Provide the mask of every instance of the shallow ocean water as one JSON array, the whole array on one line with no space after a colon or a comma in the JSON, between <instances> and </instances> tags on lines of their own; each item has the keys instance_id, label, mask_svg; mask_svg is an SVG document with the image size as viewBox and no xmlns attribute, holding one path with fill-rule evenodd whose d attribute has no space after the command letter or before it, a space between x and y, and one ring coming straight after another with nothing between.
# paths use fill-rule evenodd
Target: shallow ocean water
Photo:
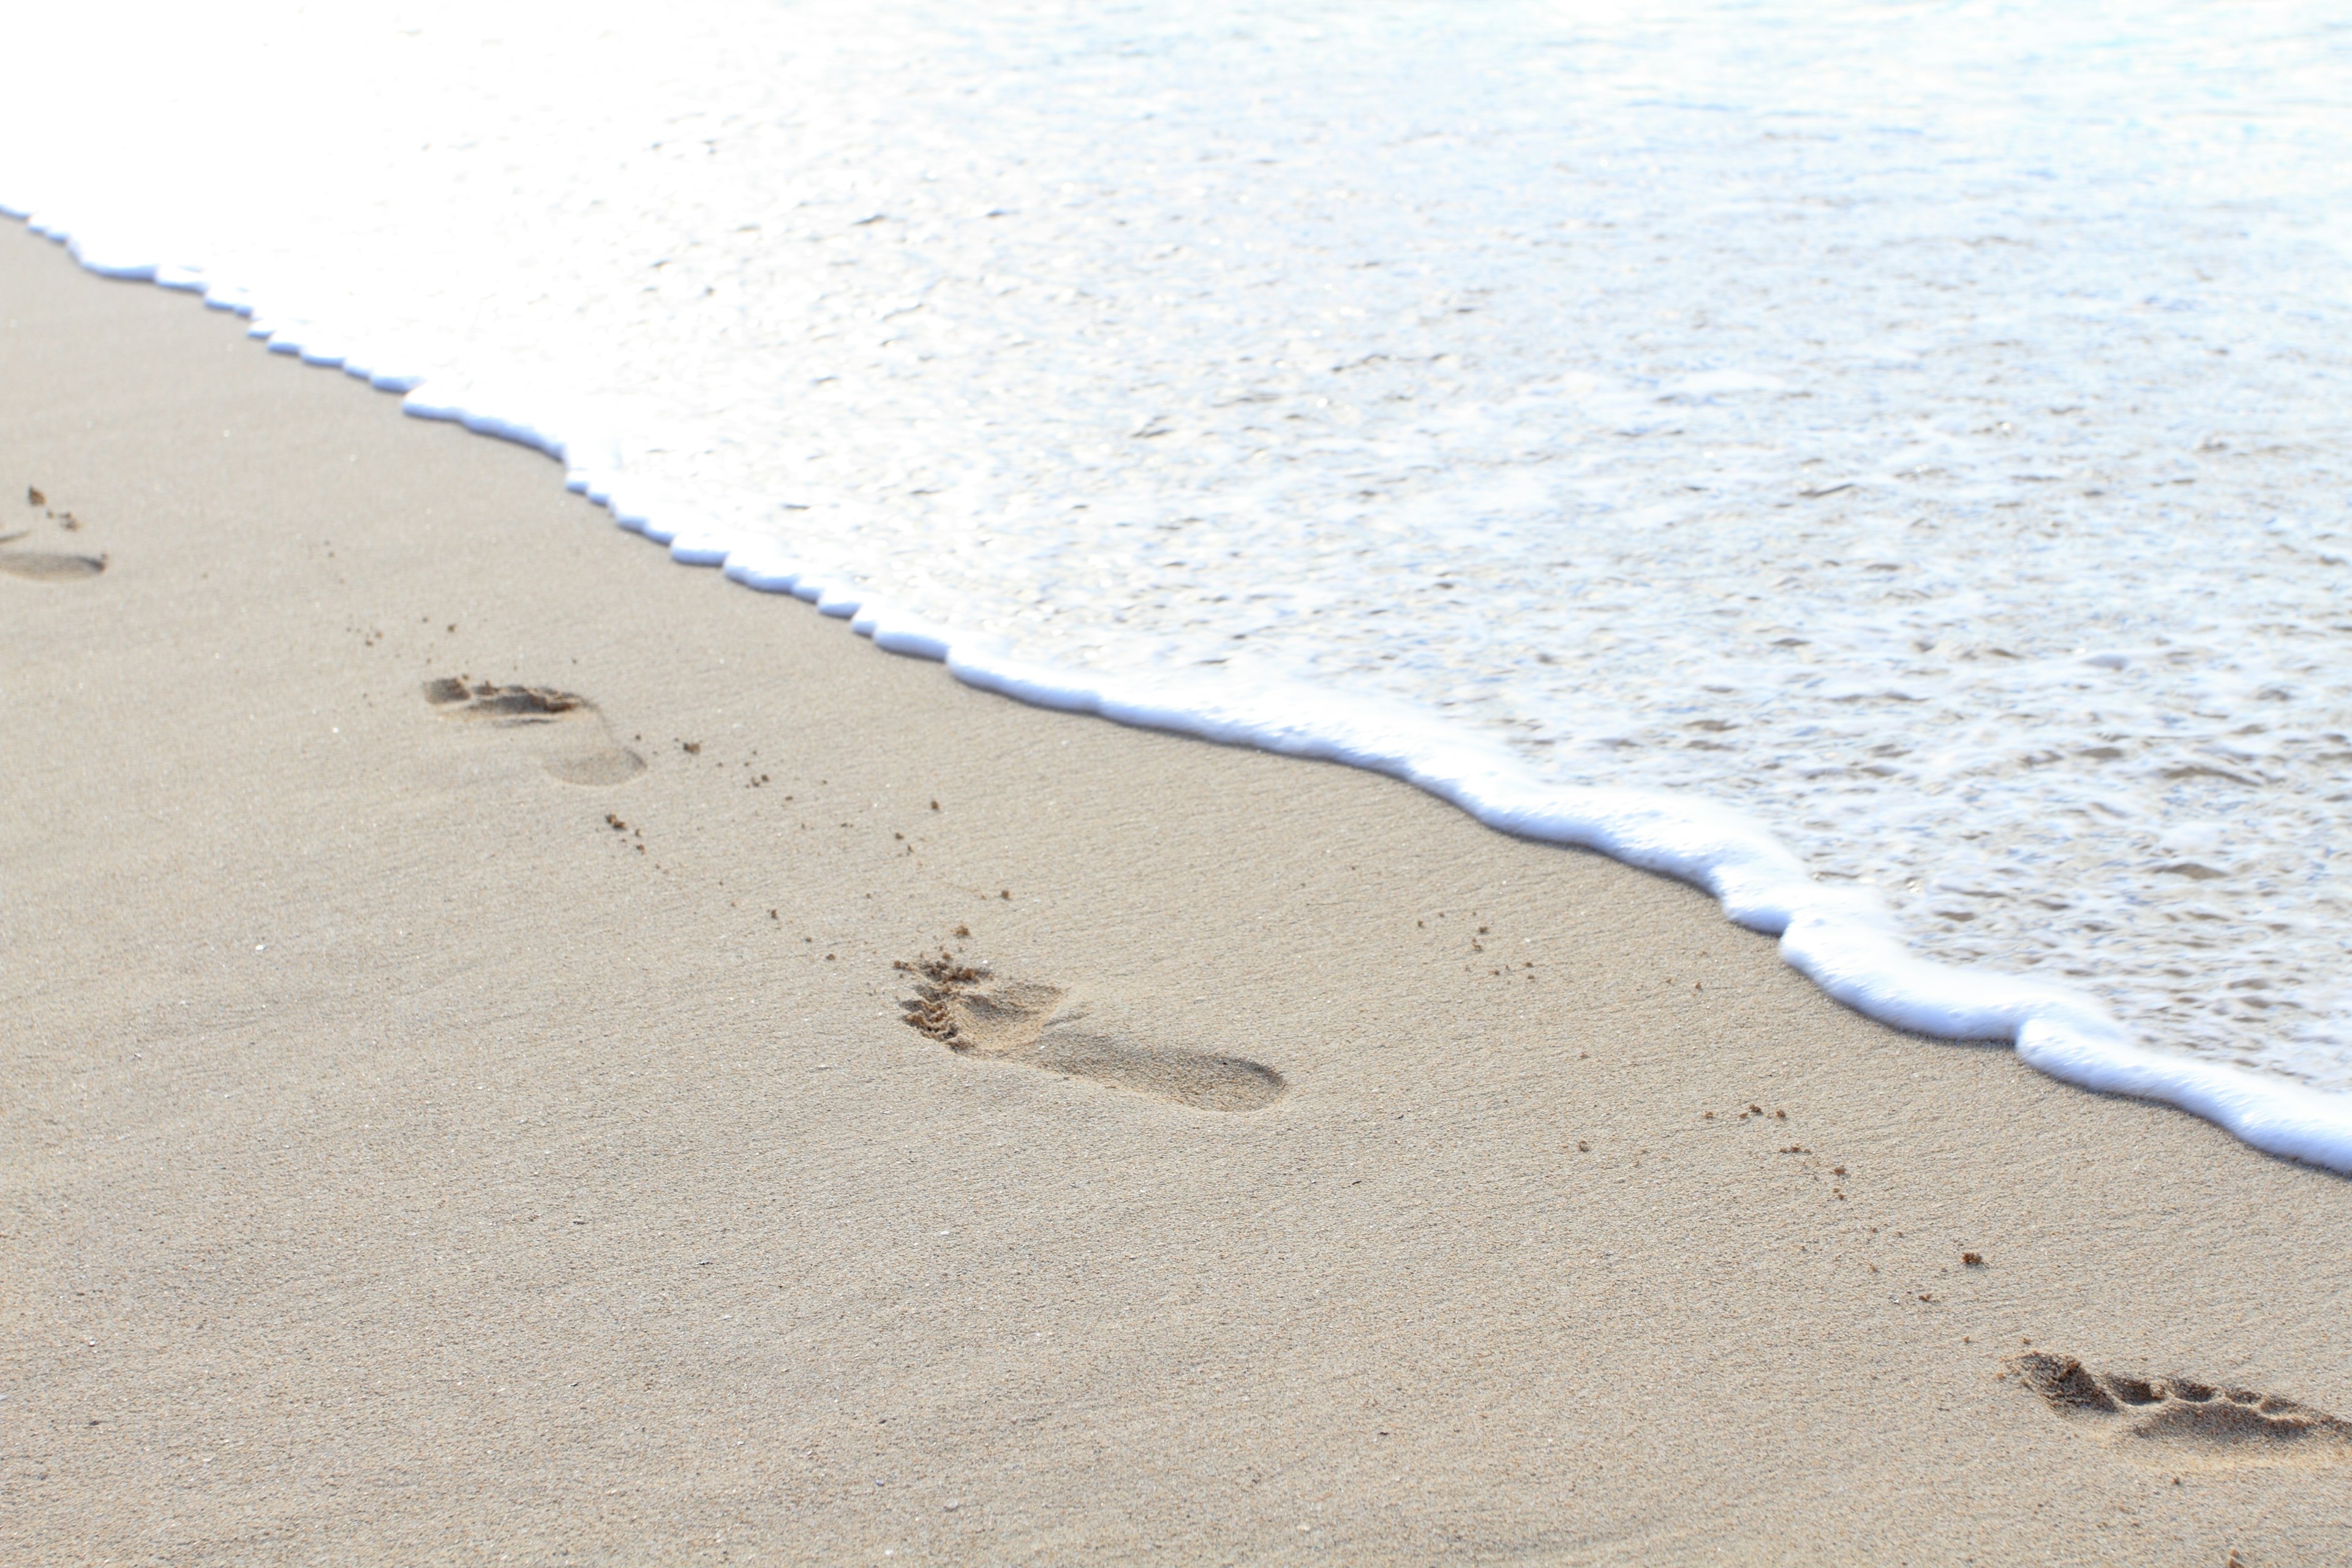
<instances>
[{"instance_id":1,"label":"shallow ocean water","mask_svg":"<svg viewBox=\"0 0 2352 1568\"><path fill-rule=\"evenodd\" d=\"M1695 793L1750 813L1829 881L1874 888L1921 954L2079 987L2148 1044L2336 1091L2352 1087L2351 909L2333 861L2352 831L2352 29L2321 5L762 5L730 0L646 16L616 7L215 6L127 40L78 16L0 23L41 70L0 110L0 197L74 235L87 259L175 264L306 356L447 386L539 416L616 496L778 541L811 569L1055 664L1283 685L1405 705L1505 744L1549 781Z\"/></svg>"}]
</instances>

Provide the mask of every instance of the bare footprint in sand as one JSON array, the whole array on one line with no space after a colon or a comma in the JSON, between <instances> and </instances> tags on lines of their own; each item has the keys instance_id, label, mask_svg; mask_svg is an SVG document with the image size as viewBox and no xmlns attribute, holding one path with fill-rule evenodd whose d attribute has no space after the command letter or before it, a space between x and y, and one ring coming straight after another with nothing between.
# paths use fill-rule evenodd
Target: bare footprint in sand
<instances>
[{"instance_id":1,"label":"bare footprint in sand","mask_svg":"<svg viewBox=\"0 0 2352 1568\"><path fill-rule=\"evenodd\" d=\"M2086 1434L2125 1455L2176 1469L2340 1463L2352 1457L2352 1424L2281 1396L2213 1386L2178 1375L2150 1380L2122 1374L2092 1373L2074 1358L2037 1353L2018 1356L2003 1363L2006 1369Z\"/></svg>"},{"instance_id":2,"label":"bare footprint in sand","mask_svg":"<svg viewBox=\"0 0 2352 1568\"><path fill-rule=\"evenodd\" d=\"M83 580L99 575L107 568L107 556L73 552L0 549L0 573L35 582L61 583ZM71 512L50 510L47 498L37 487L26 487L26 505L38 509L44 518L70 531L82 526ZM7 546L30 536L30 530L19 530L0 535L0 546Z\"/></svg>"},{"instance_id":3,"label":"bare footprint in sand","mask_svg":"<svg viewBox=\"0 0 2352 1568\"><path fill-rule=\"evenodd\" d=\"M1227 1112L1259 1110L1282 1096L1287 1086L1279 1072L1247 1058L1187 1050L1085 1026L1086 1011L1066 988L1042 983L1005 980L964 965L944 953L939 959L895 967L919 976L916 997L903 1000L908 1024L958 1053L1021 1064L1101 1083L1194 1109Z\"/></svg>"},{"instance_id":4,"label":"bare footprint in sand","mask_svg":"<svg viewBox=\"0 0 2352 1568\"><path fill-rule=\"evenodd\" d=\"M535 731L540 757L545 771L562 782L584 786L621 784L644 771L646 764L635 752L614 742L596 705L583 697L550 689L497 684L458 677L426 681L423 694L445 717L507 728L530 728Z\"/></svg>"}]
</instances>

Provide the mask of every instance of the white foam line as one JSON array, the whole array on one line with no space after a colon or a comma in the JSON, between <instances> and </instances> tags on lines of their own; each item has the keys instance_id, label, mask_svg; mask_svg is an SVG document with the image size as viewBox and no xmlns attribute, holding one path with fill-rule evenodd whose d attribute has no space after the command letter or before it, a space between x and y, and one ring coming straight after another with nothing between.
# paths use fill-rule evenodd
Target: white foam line
<instances>
[{"instance_id":1,"label":"white foam line","mask_svg":"<svg viewBox=\"0 0 2352 1568\"><path fill-rule=\"evenodd\" d=\"M1866 889L1825 887L1760 823L1717 804L1656 793L1546 784L1504 751L1415 712L1303 687L1244 687L1153 676L1100 676L1020 658L1003 638L937 626L791 552L783 541L727 529L687 501L577 462L559 427L587 428L584 418L519 390L350 363L255 317L251 329L275 353L296 354L404 395L404 412L530 447L567 465L566 484L688 565L713 566L746 587L802 598L890 652L943 662L959 681L1032 705L1381 773L1417 785L1498 831L1593 852L1706 889L1737 924L1779 938L1782 959L1842 1004L1892 1026L1952 1040L2007 1041L2037 1070L2094 1090L2168 1103L2208 1120L2263 1152L2352 1175L2352 1100L2234 1067L2146 1048L2086 994L2028 979L1930 961L1908 951L1883 907ZM199 267L142 261L125 237L101 247L0 198L0 216L26 219L93 273L204 293L207 305L254 317L254 303L233 283L208 279Z\"/></svg>"}]
</instances>

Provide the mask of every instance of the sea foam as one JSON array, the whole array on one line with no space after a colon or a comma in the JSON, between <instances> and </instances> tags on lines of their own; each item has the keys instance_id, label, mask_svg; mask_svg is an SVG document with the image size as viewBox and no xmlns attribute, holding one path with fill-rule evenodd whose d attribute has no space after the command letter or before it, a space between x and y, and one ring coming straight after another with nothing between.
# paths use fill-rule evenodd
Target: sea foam
<instances>
[{"instance_id":1,"label":"sea foam","mask_svg":"<svg viewBox=\"0 0 2352 1568\"><path fill-rule=\"evenodd\" d=\"M0 196L96 270L201 291L276 350L404 392L408 410L545 449L624 525L754 588L794 595L887 647L1020 700L1394 773L1512 833L1590 847L1704 887L1843 1003L1926 1034L2001 1040L2058 1077L2182 1105L2270 1151L2352 1171L2352 921L2331 861L2352 824L2346 610L2350 43L2317 5L2210 7L1208 5L1103 16L1047 5L716 5L688 8L228 5L122 31L62 14L0 23L23 73L0 111Z\"/></svg>"}]
</instances>

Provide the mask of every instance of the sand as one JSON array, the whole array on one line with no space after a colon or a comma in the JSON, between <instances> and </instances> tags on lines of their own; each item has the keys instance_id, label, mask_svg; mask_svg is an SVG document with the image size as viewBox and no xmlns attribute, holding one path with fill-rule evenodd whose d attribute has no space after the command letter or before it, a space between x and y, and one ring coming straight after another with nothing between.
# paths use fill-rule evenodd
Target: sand
<instances>
[{"instance_id":1,"label":"sand","mask_svg":"<svg viewBox=\"0 0 2352 1568\"><path fill-rule=\"evenodd\" d=\"M83 275L54 246L0 234L0 1561L79 1562L2006 1563L2295 1563L2352 1558L2351 1406L2352 1184L2255 1153L2190 1117L2043 1079L2003 1050L1907 1037L1837 1008L1691 889L1586 855L1505 838L1391 780L1024 709L876 649L808 607L677 565L572 496L543 457L401 415L396 399L265 350L192 298Z\"/></svg>"}]
</instances>

